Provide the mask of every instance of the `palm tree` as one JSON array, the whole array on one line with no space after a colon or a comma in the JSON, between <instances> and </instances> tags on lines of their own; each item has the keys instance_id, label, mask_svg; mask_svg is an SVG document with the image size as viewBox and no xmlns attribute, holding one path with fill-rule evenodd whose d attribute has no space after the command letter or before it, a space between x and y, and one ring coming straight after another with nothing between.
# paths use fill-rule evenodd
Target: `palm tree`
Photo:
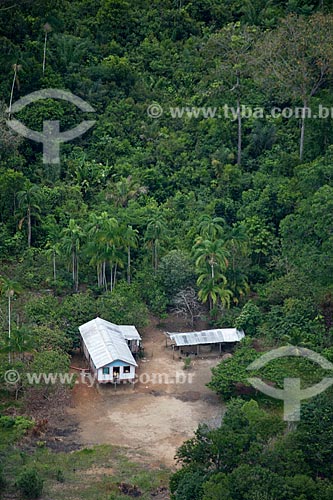
<instances>
[{"instance_id":1,"label":"palm tree","mask_svg":"<svg viewBox=\"0 0 333 500\"><path fill-rule=\"evenodd\" d=\"M54 36L53 41L53 56L60 73L75 73L81 66L85 56L92 50L92 43L87 39L83 40L75 36L67 34L59 34Z\"/></svg>"},{"instance_id":2,"label":"palm tree","mask_svg":"<svg viewBox=\"0 0 333 500\"><path fill-rule=\"evenodd\" d=\"M117 271L118 267L123 267L123 256L121 250L123 245L121 237L121 232L118 221L110 216L104 211L101 215L92 214L90 222L87 227L87 230L90 242L87 248L87 252L91 257L90 263L96 266L97 270L97 276L98 286L108 289L107 274L107 264L109 265L110 275L110 290L112 291L116 283Z\"/></svg>"},{"instance_id":3,"label":"palm tree","mask_svg":"<svg viewBox=\"0 0 333 500\"><path fill-rule=\"evenodd\" d=\"M112 292L116 285L118 267L122 268L124 267L123 256L123 252L121 251L121 247L119 241L117 239L117 243L110 246L109 247L109 255L110 277L110 289Z\"/></svg>"},{"instance_id":4,"label":"palm tree","mask_svg":"<svg viewBox=\"0 0 333 500\"><path fill-rule=\"evenodd\" d=\"M233 301L237 304L240 298L249 292L249 287L247 277L244 273L244 259L239 260L241 256L246 257L248 250L248 237L246 231L246 229L243 224L234 225L227 230L225 235L226 241L226 248L230 251L231 259L231 265L228 270L227 277L230 289L231 289L234 295Z\"/></svg>"},{"instance_id":5,"label":"palm tree","mask_svg":"<svg viewBox=\"0 0 333 500\"><path fill-rule=\"evenodd\" d=\"M231 299L233 295L232 291L226 288L225 289L226 281L225 276L221 276L221 280L217 283L211 279L207 279L205 275L201 275L198 279L197 283L202 286L199 291L198 294L199 299L204 303L209 302L209 309L212 310L215 305L220 301L222 308L229 308Z\"/></svg>"},{"instance_id":6,"label":"palm tree","mask_svg":"<svg viewBox=\"0 0 333 500\"><path fill-rule=\"evenodd\" d=\"M148 247L150 247L152 251L152 265L156 273L158 266L159 249L161 241L166 238L167 229L166 224L163 218L157 215L149 220L146 231L145 235L145 239L147 243Z\"/></svg>"},{"instance_id":7,"label":"palm tree","mask_svg":"<svg viewBox=\"0 0 333 500\"><path fill-rule=\"evenodd\" d=\"M194 251L195 263L198 275L197 284L201 287L198 293L199 299L203 302L209 302L209 309L212 310L219 300L223 307L229 306L232 292L226 288L227 280L225 275L228 265L228 259L229 253L225 246L221 240L209 241L211 240L203 240L199 237L194 247Z\"/></svg>"},{"instance_id":8,"label":"palm tree","mask_svg":"<svg viewBox=\"0 0 333 500\"><path fill-rule=\"evenodd\" d=\"M11 118L11 114L13 98L15 86L16 83L16 85L19 90L20 86L20 85L18 77L18 73L22 68L22 66L16 63L17 64L13 64L13 68L14 72L11 90L9 108L8 112L9 118L10 119Z\"/></svg>"},{"instance_id":9,"label":"palm tree","mask_svg":"<svg viewBox=\"0 0 333 500\"><path fill-rule=\"evenodd\" d=\"M234 269L230 267L227 272L226 278L227 276L228 285L230 289L233 293L233 303L238 304L240 299L249 292L249 286L247 277L242 271L240 267Z\"/></svg>"},{"instance_id":10,"label":"palm tree","mask_svg":"<svg viewBox=\"0 0 333 500\"><path fill-rule=\"evenodd\" d=\"M62 234L62 247L66 255L71 258L72 279L73 281L75 291L78 292L79 284L79 253L81 245L81 240L84 234L80 226L76 223L74 219L70 219L68 227L63 229Z\"/></svg>"},{"instance_id":11,"label":"palm tree","mask_svg":"<svg viewBox=\"0 0 333 500\"><path fill-rule=\"evenodd\" d=\"M61 253L60 244L61 243L57 242L48 241L45 248L46 248L45 252L47 256L51 258L52 262L53 276L53 280L56 284L57 276L56 261L56 257L60 255Z\"/></svg>"},{"instance_id":12,"label":"palm tree","mask_svg":"<svg viewBox=\"0 0 333 500\"><path fill-rule=\"evenodd\" d=\"M104 286L107 290L106 272L106 267L105 246L103 242L103 233L105 222L106 217L107 219L107 213L103 212L100 216L94 213L90 214L90 220L87 225L86 230L88 237L87 253L90 258L90 264L96 267L98 288Z\"/></svg>"},{"instance_id":13,"label":"palm tree","mask_svg":"<svg viewBox=\"0 0 333 500\"><path fill-rule=\"evenodd\" d=\"M49 23L45 23L43 27L43 29L45 33L44 41L43 60L43 68L42 66L43 76L45 72L46 62L46 56L47 44L48 32L49 34L52 30L52 28L50 24Z\"/></svg>"},{"instance_id":14,"label":"palm tree","mask_svg":"<svg viewBox=\"0 0 333 500\"><path fill-rule=\"evenodd\" d=\"M212 217L208 215L203 215L198 225L198 229L200 237L214 241L218 238L221 238L224 232L225 220L220 217L216 217L212 218Z\"/></svg>"},{"instance_id":15,"label":"palm tree","mask_svg":"<svg viewBox=\"0 0 333 500\"><path fill-rule=\"evenodd\" d=\"M27 238L29 248L31 247L32 229L32 217L37 218L39 217L38 213L40 210L38 203L41 197L41 193L40 189L37 185L27 184L25 188L17 193L17 197L19 205L24 210L26 214L19 222L19 229L21 229L24 221L26 220L27 222L28 233Z\"/></svg>"},{"instance_id":16,"label":"palm tree","mask_svg":"<svg viewBox=\"0 0 333 500\"><path fill-rule=\"evenodd\" d=\"M10 354L14 353L19 355L19 359L20 358L24 359L24 353L30 351L34 348L35 344L34 340L29 329L22 327L20 328L16 328L12 329L11 336L1 349L1 352Z\"/></svg>"},{"instance_id":17,"label":"palm tree","mask_svg":"<svg viewBox=\"0 0 333 500\"><path fill-rule=\"evenodd\" d=\"M235 271L235 262L236 254L239 253L245 255L247 251L248 243L248 237L246 232L246 228L241 224L236 225L234 224L231 229L227 231L225 236L226 238L226 246L230 251L232 259L232 267Z\"/></svg>"},{"instance_id":18,"label":"palm tree","mask_svg":"<svg viewBox=\"0 0 333 500\"><path fill-rule=\"evenodd\" d=\"M125 230L121 232L121 238L122 244L126 247L127 251L127 281L129 285L131 282L131 248L135 248L137 247L138 239L138 230L134 229L131 225L128 225Z\"/></svg>"},{"instance_id":19,"label":"palm tree","mask_svg":"<svg viewBox=\"0 0 333 500\"><path fill-rule=\"evenodd\" d=\"M225 270L228 266L228 261L229 253L223 244L221 240L212 241L208 240L202 240L200 237L194 247L194 254L196 267L200 270L204 269L208 266L210 270L211 279L214 280L216 270L219 271Z\"/></svg>"},{"instance_id":20,"label":"palm tree","mask_svg":"<svg viewBox=\"0 0 333 500\"><path fill-rule=\"evenodd\" d=\"M1 293L7 297L8 301L8 344L11 345L11 303L12 299L15 295L21 291L21 286L17 283L5 277L1 276L0 279L0 289ZM8 356L9 364L11 361L11 353L9 350Z\"/></svg>"},{"instance_id":21,"label":"palm tree","mask_svg":"<svg viewBox=\"0 0 333 500\"><path fill-rule=\"evenodd\" d=\"M131 175L126 178L122 177L119 181L113 184L109 184L109 187L111 187L111 193L107 194L107 198L114 200L115 206L125 208L128 204L129 200L133 199L142 194L147 193L147 188L144 186L140 186L140 184L134 180Z\"/></svg>"},{"instance_id":22,"label":"palm tree","mask_svg":"<svg viewBox=\"0 0 333 500\"><path fill-rule=\"evenodd\" d=\"M231 290L224 287L220 287L218 291L218 298L223 309L230 308L231 297L232 298L233 297L233 293Z\"/></svg>"}]
</instances>

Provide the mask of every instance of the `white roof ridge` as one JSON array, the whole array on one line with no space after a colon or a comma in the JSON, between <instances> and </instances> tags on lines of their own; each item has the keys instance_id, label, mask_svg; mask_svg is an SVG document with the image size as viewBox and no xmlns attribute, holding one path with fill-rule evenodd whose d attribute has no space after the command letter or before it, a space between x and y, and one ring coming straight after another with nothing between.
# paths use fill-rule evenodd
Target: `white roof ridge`
<instances>
[{"instance_id":1,"label":"white roof ridge","mask_svg":"<svg viewBox=\"0 0 333 500\"><path fill-rule=\"evenodd\" d=\"M109 351L109 349L105 339L105 330L103 329L103 325L101 325L102 327L102 331L98 328L100 334L107 351ZM113 347L119 356L120 356L119 350L118 347L113 340L112 336L109 336L108 339L112 344ZM120 331L121 337L121 338L126 344L126 342L122 333ZM100 323L100 321L105 321L100 318L98 318L98 326ZM116 324L115 326L117 326ZM118 359L120 359L119 357Z\"/></svg>"},{"instance_id":2,"label":"white roof ridge","mask_svg":"<svg viewBox=\"0 0 333 500\"><path fill-rule=\"evenodd\" d=\"M129 348L125 337L119 326L103 319L97 316L97 317L85 323L79 327L80 332L96 368L99 368L117 360L125 362L134 366L138 366L130 349ZM96 336L94 340L94 331L98 338L102 354L98 352L98 340L96 345ZM121 351L123 347L123 353Z\"/></svg>"}]
</instances>

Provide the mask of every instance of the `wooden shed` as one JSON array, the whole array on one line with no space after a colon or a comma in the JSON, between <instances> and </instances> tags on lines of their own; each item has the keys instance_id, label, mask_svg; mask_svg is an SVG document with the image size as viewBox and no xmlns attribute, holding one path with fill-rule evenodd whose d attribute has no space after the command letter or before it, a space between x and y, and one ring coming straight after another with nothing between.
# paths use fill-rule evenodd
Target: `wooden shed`
<instances>
[{"instance_id":1,"label":"wooden shed","mask_svg":"<svg viewBox=\"0 0 333 500\"><path fill-rule=\"evenodd\" d=\"M199 355L201 346L204 350L206 346L211 350L217 348L221 354L223 345L231 345L242 340L245 336L244 331L233 328L228 328L226 329L220 329L204 330L195 332L173 333L167 333L172 343L173 349L179 349L182 354L188 354L193 353Z\"/></svg>"}]
</instances>

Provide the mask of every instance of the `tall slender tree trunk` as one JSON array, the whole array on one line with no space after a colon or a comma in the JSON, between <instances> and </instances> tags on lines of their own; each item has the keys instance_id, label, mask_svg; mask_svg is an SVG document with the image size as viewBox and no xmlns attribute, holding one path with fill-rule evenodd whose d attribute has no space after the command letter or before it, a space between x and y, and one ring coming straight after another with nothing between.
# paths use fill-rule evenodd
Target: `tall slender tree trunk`
<instances>
[{"instance_id":1,"label":"tall slender tree trunk","mask_svg":"<svg viewBox=\"0 0 333 500\"><path fill-rule=\"evenodd\" d=\"M154 245L154 270L156 273L158 266L158 244L157 240L155 240Z\"/></svg>"},{"instance_id":2,"label":"tall slender tree trunk","mask_svg":"<svg viewBox=\"0 0 333 500\"><path fill-rule=\"evenodd\" d=\"M96 264L96 269L97 283L98 287L101 287L101 272L100 267L101 267L99 263Z\"/></svg>"},{"instance_id":3,"label":"tall slender tree trunk","mask_svg":"<svg viewBox=\"0 0 333 500\"><path fill-rule=\"evenodd\" d=\"M77 254L75 249L74 248L72 255L72 267L73 267L72 271L72 275L74 287L75 292L78 292L79 283L79 279L78 258Z\"/></svg>"},{"instance_id":4,"label":"tall slender tree trunk","mask_svg":"<svg viewBox=\"0 0 333 500\"><path fill-rule=\"evenodd\" d=\"M242 121L240 99L238 96L237 101L237 112L238 132L238 136L237 157L237 165L241 166L242 152ZM239 77L237 77L238 84L239 86Z\"/></svg>"},{"instance_id":5,"label":"tall slender tree trunk","mask_svg":"<svg viewBox=\"0 0 333 500\"><path fill-rule=\"evenodd\" d=\"M75 284L75 252L73 249L72 254L72 280L74 286Z\"/></svg>"},{"instance_id":6,"label":"tall slender tree trunk","mask_svg":"<svg viewBox=\"0 0 333 500\"><path fill-rule=\"evenodd\" d=\"M8 334L9 344L9 348L10 350L11 334L11 292L9 289L8 296ZM8 358L9 363L11 363L11 353L9 349Z\"/></svg>"},{"instance_id":7,"label":"tall slender tree trunk","mask_svg":"<svg viewBox=\"0 0 333 500\"><path fill-rule=\"evenodd\" d=\"M234 243L232 243L232 268L234 272L235 270L235 260L236 248Z\"/></svg>"},{"instance_id":8,"label":"tall slender tree trunk","mask_svg":"<svg viewBox=\"0 0 333 500\"><path fill-rule=\"evenodd\" d=\"M114 279L113 288L115 288L116 284L117 268L117 263L115 264L114 273Z\"/></svg>"},{"instance_id":9,"label":"tall slender tree trunk","mask_svg":"<svg viewBox=\"0 0 333 500\"><path fill-rule=\"evenodd\" d=\"M56 282L56 254L54 250L53 251L53 274L54 282Z\"/></svg>"},{"instance_id":10,"label":"tall slender tree trunk","mask_svg":"<svg viewBox=\"0 0 333 500\"><path fill-rule=\"evenodd\" d=\"M44 45L43 58L43 67L42 72L43 70L43 76L45 72L46 62L46 57L47 41L47 36L48 34L46 30L45 33Z\"/></svg>"},{"instance_id":11,"label":"tall slender tree trunk","mask_svg":"<svg viewBox=\"0 0 333 500\"><path fill-rule=\"evenodd\" d=\"M75 291L78 292L79 288L79 269L78 258L76 254L75 257Z\"/></svg>"},{"instance_id":12,"label":"tall slender tree trunk","mask_svg":"<svg viewBox=\"0 0 333 500\"><path fill-rule=\"evenodd\" d=\"M29 204L27 211L27 215L28 233L28 248L32 247L31 246L31 208Z\"/></svg>"},{"instance_id":13,"label":"tall slender tree trunk","mask_svg":"<svg viewBox=\"0 0 333 500\"><path fill-rule=\"evenodd\" d=\"M104 286L105 290L106 292L107 290L107 284L106 267L106 261L103 261L102 268L102 286Z\"/></svg>"},{"instance_id":14,"label":"tall slender tree trunk","mask_svg":"<svg viewBox=\"0 0 333 500\"><path fill-rule=\"evenodd\" d=\"M131 282L131 253L130 246L128 246L127 251L127 281L129 285Z\"/></svg>"},{"instance_id":15,"label":"tall slender tree trunk","mask_svg":"<svg viewBox=\"0 0 333 500\"><path fill-rule=\"evenodd\" d=\"M9 120L11 117L11 113L13 97L15 85L17 74L17 64L15 64L14 67L14 74L12 84L10 97L9 110Z\"/></svg>"}]
</instances>

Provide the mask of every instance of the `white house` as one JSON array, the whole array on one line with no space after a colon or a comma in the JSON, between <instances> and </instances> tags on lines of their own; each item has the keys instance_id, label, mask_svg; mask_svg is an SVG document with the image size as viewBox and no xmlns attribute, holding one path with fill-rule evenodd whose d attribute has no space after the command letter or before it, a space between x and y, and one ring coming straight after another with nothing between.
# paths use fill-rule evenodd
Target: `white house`
<instances>
[{"instance_id":1,"label":"white house","mask_svg":"<svg viewBox=\"0 0 333 500\"><path fill-rule=\"evenodd\" d=\"M130 325L117 325L97 317L79 327L82 340L82 346L85 356L88 361L92 371L99 383L103 383L110 382L117 383L126 381L130 382L134 381L137 364L133 356L139 351L141 338L135 327Z\"/></svg>"}]
</instances>

